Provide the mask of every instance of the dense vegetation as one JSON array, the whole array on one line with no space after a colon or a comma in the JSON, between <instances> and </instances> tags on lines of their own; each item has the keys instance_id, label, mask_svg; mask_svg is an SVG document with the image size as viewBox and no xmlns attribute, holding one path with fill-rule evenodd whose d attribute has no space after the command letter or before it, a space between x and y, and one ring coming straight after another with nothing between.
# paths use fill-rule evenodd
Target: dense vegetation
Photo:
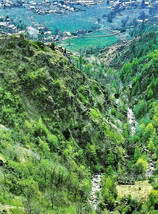
<instances>
[{"instance_id":1,"label":"dense vegetation","mask_svg":"<svg viewBox=\"0 0 158 214\"><path fill-rule=\"evenodd\" d=\"M106 67L102 61L90 62L82 58L71 56L64 50L57 48L52 44L47 46L39 42L28 41L22 36L15 36L11 37L1 37L0 42L0 162L0 211L17 214L27 213L32 214L40 213L65 214L103 213L128 214L156 214L158 209L158 165L157 161L158 155L158 135L157 131L158 121L158 106L157 97L158 79L157 75L158 61L158 51L151 52L144 48L140 39L138 43L140 52L132 53L128 59L124 59L124 65L117 70ZM150 182L153 187L144 199L119 194L119 188L123 185L130 184L134 186L139 181L144 185ZM91 176L97 173L102 173L101 191L98 195L99 202L98 209L94 210L90 202L91 184ZM131 128L127 116L128 108L133 109L137 122L135 134L131 135ZM151 162L154 166L154 173L147 175ZM152 36L153 45L156 37Z\"/></svg>"},{"instance_id":2,"label":"dense vegetation","mask_svg":"<svg viewBox=\"0 0 158 214\"><path fill-rule=\"evenodd\" d=\"M1 162L1 190L0 203L9 204L21 207L26 207L27 213L41 213L50 212L73 213L77 210L88 209L87 201L91 187L91 172L105 171L105 166L113 166L116 170L119 163L123 162L123 151L124 138L116 129L112 127L106 116L107 112L111 111L110 100L109 96L104 87L97 83L95 80L89 79L71 64L71 59L66 56L66 54L54 49L53 45L48 47L38 42L27 41L21 36L20 38L16 37L2 38L0 42L0 66L1 70L0 77L0 92L1 99L0 103L1 109L0 116L1 120L0 135L1 141L0 154Z\"/></svg>"},{"instance_id":3,"label":"dense vegetation","mask_svg":"<svg viewBox=\"0 0 158 214\"><path fill-rule=\"evenodd\" d=\"M131 135L129 131L130 129L129 125L122 120L124 124L123 129L123 135L125 139L124 148L126 150L125 163L117 171L117 184L131 184L137 181L141 181L149 179L149 181L152 185L154 189L148 199L150 201L152 196L155 200L155 202L149 202L145 205L139 205L139 209L138 213L157 213L157 202L158 198L157 191L158 173L157 166L158 168L157 158L158 160L157 131L157 77L158 79L157 70L158 57L157 44L157 32L151 32L143 34L131 41L112 56L111 55L112 60L109 68L103 59L104 55L98 55L102 59L90 60L89 61L82 59L78 60L78 64L81 64L82 70L104 85L109 93L118 99L117 108L115 111L115 115L121 112L124 115L128 108L133 109L137 122L135 135ZM147 193L148 185L145 184Z\"/></svg>"}]
</instances>

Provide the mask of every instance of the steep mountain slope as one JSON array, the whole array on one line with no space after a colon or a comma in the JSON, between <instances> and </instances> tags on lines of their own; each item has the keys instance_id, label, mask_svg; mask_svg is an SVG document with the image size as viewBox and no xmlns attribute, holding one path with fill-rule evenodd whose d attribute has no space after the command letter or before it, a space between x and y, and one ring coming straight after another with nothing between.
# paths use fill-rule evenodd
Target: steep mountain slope
<instances>
[{"instance_id":1,"label":"steep mountain slope","mask_svg":"<svg viewBox=\"0 0 158 214\"><path fill-rule=\"evenodd\" d=\"M85 212L90 213L91 208L88 203L91 187L91 173L101 171L105 171L105 166L110 166L115 169L124 161L125 151L123 148L124 138L116 126L113 125L110 118L111 109L113 105L105 88L95 81L86 77L83 73L75 68L64 50L63 54L59 49L54 49L54 45L46 46L39 42L26 41L22 36L0 38L0 124L0 142L0 175L1 181L0 190L0 203L7 209L12 209L14 213L81 213ZM17 210L12 208L17 206Z\"/></svg>"},{"instance_id":2,"label":"steep mountain slope","mask_svg":"<svg viewBox=\"0 0 158 214\"><path fill-rule=\"evenodd\" d=\"M109 47L104 50L103 49L100 55L98 56L105 65L111 67L119 69L124 63L130 62L135 58L139 58L145 55L158 48L158 34L156 31L152 31L150 32L142 33L139 35L138 35L130 40L125 41L121 41L121 42Z\"/></svg>"},{"instance_id":3,"label":"steep mountain slope","mask_svg":"<svg viewBox=\"0 0 158 214\"><path fill-rule=\"evenodd\" d=\"M146 167L146 172L144 178L149 179L154 189L149 196L149 200L147 204L148 208L147 207L146 213L157 213L158 207L158 144L158 129L157 131L158 123L158 98L157 94L158 88L158 50L155 50L147 55L143 56L138 59L135 59L130 63L125 64L120 71L120 77L123 83L124 87L124 92L127 93L130 104L133 109L137 122L137 126L136 131L134 135L130 140L130 144L133 149L129 151L134 158L137 170L138 175L142 173L142 169ZM143 210L140 212L143 213Z\"/></svg>"},{"instance_id":4,"label":"steep mountain slope","mask_svg":"<svg viewBox=\"0 0 158 214\"><path fill-rule=\"evenodd\" d=\"M138 136L137 141L141 143L142 149L147 148L150 152L153 158L157 160L157 133L157 104L158 75L157 71L158 65L158 51L156 50L145 56L141 58L133 60L132 63L129 63L123 66L121 70L121 76L120 74L122 80L125 84L125 90L127 90L128 95L132 105L134 106L134 111L137 119L140 123L137 131ZM128 87L130 84L130 88Z\"/></svg>"},{"instance_id":5,"label":"steep mountain slope","mask_svg":"<svg viewBox=\"0 0 158 214\"><path fill-rule=\"evenodd\" d=\"M85 62L82 66L89 76L93 76L97 80L103 83L111 95L115 95L116 101L117 113L120 112L127 116L127 121L122 121L124 125L122 129L125 140L124 147L126 154L124 163L117 170L117 186L118 196L122 197L129 194L132 198L136 198L139 203L143 198L148 202L132 205L132 204L136 202L128 201L129 209L134 209L133 211L129 211L126 206L123 208L115 206L114 210L118 210L122 213L157 213L157 203L158 199L157 182L158 175L157 172L157 162L158 158L157 153L157 87L157 65L158 53L156 49L157 47L157 33L152 33L143 35L136 40L134 40L120 50L115 50L113 54L109 56L110 64L103 64L107 62L103 54L100 59L93 59L93 61ZM155 190L151 191L152 188L150 184L151 184ZM141 196L137 198L137 193Z\"/></svg>"},{"instance_id":6,"label":"steep mountain slope","mask_svg":"<svg viewBox=\"0 0 158 214\"><path fill-rule=\"evenodd\" d=\"M158 192L157 188L158 168L157 162L158 154L157 112L158 108L157 95L158 79L157 75L158 61L158 51L151 52L139 42L141 55L132 53L126 60L123 53L120 57L123 61L123 68L120 64L118 70L105 68L98 60L95 65L98 73L91 73L93 65L84 63L81 71L74 66L71 58L65 50L57 48L52 44L47 46L39 42L28 41L22 36L14 36L12 37L1 37L0 42L0 163L0 211L17 214L25 213L30 214L82 214L103 214L107 213L124 214L156 214L158 209ZM86 77L84 71L94 78ZM98 83L102 82L104 86Z\"/></svg>"}]
</instances>

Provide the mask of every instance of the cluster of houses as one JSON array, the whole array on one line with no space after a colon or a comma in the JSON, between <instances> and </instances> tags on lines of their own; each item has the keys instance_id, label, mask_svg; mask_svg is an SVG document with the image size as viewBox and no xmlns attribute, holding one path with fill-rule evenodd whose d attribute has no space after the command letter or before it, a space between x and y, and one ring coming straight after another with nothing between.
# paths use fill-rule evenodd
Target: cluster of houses
<instances>
[{"instance_id":1,"label":"cluster of houses","mask_svg":"<svg viewBox=\"0 0 158 214\"><path fill-rule=\"evenodd\" d=\"M98 24L95 27L88 30L82 29L78 30L74 32L63 32L59 29L54 30L53 32L43 24L34 23L30 26L25 25L21 22L17 23L12 19L7 16L3 17L0 17L0 33L5 34L23 33L27 34L30 38L37 39L46 42L60 41L65 39L83 36L96 31L100 28L100 24L104 23L105 28L105 23L109 22L109 26L114 30L113 23L117 23L114 21L120 19L120 21L117 25L117 30L125 29L129 26L134 26L139 23L143 23L152 20L156 19L158 22L158 15L157 17L158 7L158 0L105 0L106 4L105 14L100 18L96 18ZM30 1L28 0L0 0L0 9L20 7L23 7L41 15L46 14L55 13L62 14L66 12L74 12L80 10L84 10L85 7L91 6L97 4L103 4L102 0L43 0L39 1L35 0ZM136 14L136 18L131 18L130 15L135 10L137 10Z\"/></svg>"},{"instance_id":2,"label":"cluster of houses","mask_svg":"<svg viewBox=\"0 0 158 214\"><path fill-rule=\"evenodd\" d=\"M78 9L73 6L73 5L68 3L61 0L62 1L50 1L46 0L42 2L38 2L32 1L25 5L25 7L29 8L31 10L35 13L40 14L49 14L54 13L59 14L63 14L67 12L72 12Z\"/></svg>"},{"instance_id":3,"label":"cluster of houses","mask_svg":"<svg viewBox=\"0 0 158 214\"><path fill-rule=\"evenodd\" d=\"M35 23L34 24L33 26L23 26L23 24L15 24L13 19L12 19L7 16L0 16L0 34L5 34L9 35L14 34L22 34L22 33L33 39L38 40L45 42L51 42L58 41L74 37L82 36L82 35L93 32L95 29L92 28L91 30L78 30L74 32L62 32L61 30L57 29L52 34L52 31L48 28L43 25Z\"/></svg>"},{"instance_id":4,"label":"cluster of houses","mask_svg":"<svg viewBox=\"0 0 158 214\"><path fill-rule=\"evenodd\" d=\"M16 0L18 1L14 0L0 0L0 8L9 8L22 7L25 1L23 0Z\"/></svg>"},{"instance_id":5,"label":"cluster of houses","mask_svg":"<svg viewBox=\"0 0 158 214\"><path fill-rule=\"evenodd\" d=\"M121 23L119 27L121 29L131 26L135 26L139 24L147 22L156 20L157 21L158 4L158 0L107 0L108 8L111 11L108 13L103 15L103 18L107 20L110 23L114 23L116 19L115 19L116 17L118 21L118 16L120 16L120 23ZM135 13L135 18L133 15L131 19L131 16L133 12ZM137 11L136 13L133 11ZM128 13L126 12L129 11Z\"/></svg>"},{"instance_id":6,"label":"cluster of houses","mask_svg":"<svg viewBox=\"0 0 158 214\"><path fill-rule=\"evenodd\" d=\"M49 0L36 1L34 0L30 1L22 0L0 0L0 8L9 8L22 7L26 7L26 8L31 10L35 13L40 14L49 14L53 13L58 14L63 14L69 12L73 12L77 11L84 10L84 6L85 7L101 3L103 3L103 1L101 0L53 0L55 1Z\"/></svg>"},{"instance_id":7,"label":"cluster of houses","mask_svg":"<svg viewBox=\"0 0 158 214\"><path fill-rule=\"evenodd\" d=\"M15 34L24 34L28 36L28 37L36 40L37 39L46 42L50 42L54 41L58 39L58 36L54 35L52 35L52 33L49 29L44 26L37 24L34 25L36 26L23 26L23 24L19 24L13 22L15 21L7 16L0 16L0 34L10 35Z\"/></svg>"},{"instance_id":8,"label":"cluster of houses","mask_svg":"<svg viewBox=\"0 0 158 214\"><path fill-rule=\"evenodd\" d=\"M13 20L11 20L7 15L6 17L0 16L0 33L2 34L6 34L10 35L21 31L22 34L22 32L20 29L19 31L17 27L14 23Z\"/></svg>"}]
</instances>

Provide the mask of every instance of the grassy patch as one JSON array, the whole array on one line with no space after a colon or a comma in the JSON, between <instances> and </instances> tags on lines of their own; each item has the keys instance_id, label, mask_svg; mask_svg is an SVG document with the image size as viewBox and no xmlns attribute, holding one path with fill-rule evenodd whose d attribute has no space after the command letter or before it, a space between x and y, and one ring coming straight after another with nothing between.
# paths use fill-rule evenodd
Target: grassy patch
<instances>
[{"instance_id":1,"label":"grassy patch","mask_svg":"<svg viewBox=\"0 0 158 214\"><path fill-rule=\"evenodd\" d=\"M125 196L132 195L130 196L134 199L142 200L140 201L146 200L152 189L151 183L150 185L147 180L143 181L139 181L134 184L136 185L118 185L117 187L118 197L121 198Z\"/></svg>"}]
</instances>

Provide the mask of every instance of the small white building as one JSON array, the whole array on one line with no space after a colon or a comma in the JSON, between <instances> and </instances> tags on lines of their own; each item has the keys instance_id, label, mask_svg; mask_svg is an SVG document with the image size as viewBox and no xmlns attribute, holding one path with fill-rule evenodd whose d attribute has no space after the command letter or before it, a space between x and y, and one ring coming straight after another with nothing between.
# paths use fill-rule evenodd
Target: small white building
<instances>
[{"instance_id":1,"label":"small white building","mask_svg":"<svg viewBox=\"0 0 158 214\"><path fill-rule=\"evenodd\" d=\"M31 26L29 26L28 28L27 26L27 30L26 28L27 32L31 38L37 39L39 34L39 30Z\"/></svg>"}]
</instances>

